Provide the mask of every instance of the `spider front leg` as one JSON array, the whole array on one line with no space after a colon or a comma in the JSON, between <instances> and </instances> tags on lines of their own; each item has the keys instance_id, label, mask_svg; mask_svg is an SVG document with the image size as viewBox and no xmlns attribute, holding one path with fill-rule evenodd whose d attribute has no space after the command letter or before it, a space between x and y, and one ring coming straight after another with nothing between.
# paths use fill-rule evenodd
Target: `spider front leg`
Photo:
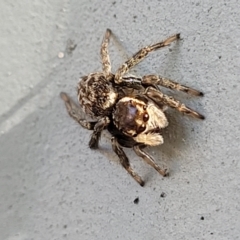
<instances>
[{"instance_id":1,"label":"spider front leg","mask_svg":"<svg viewBox=\"0 0 240 240\"><path fill-rule=\"evenodd\" d=\"M121 164L134 179L142 186L144 186L144 182L138 174L134 172L134 171L130 165L129 160L122 148L115 137L112 137L111 142L112 140L112 146L113 150L117 155L119 158Z\"/></svg>"},{"instance_id":2,"label":"spider front leg","mask_svg":"<svg viewBox=\"0 0 240 240\"><path fill-rule=\"evenodd\" d=\"M201 92L195 89L191 88L187 86L182 85L176 82L166 78L160 76L152 75L147 75L143 77L141 83L148 86L155 85L160 85L167 88L174 90L182 91L189 94L197 96L201 96L205 95Z\"/></svg>"},{"instance_id":3,"label":"spider front leg","mask_svg":"<svg viewBox=\"0 0 240 240\"><path fill-rule=\"evenodd\" d=\"M101 54L102 62L103 72L104 72L107 79L112 75L111 72L111 66L109 54L108 50L109 40L110 42L111 30L109 29L107 29L104 37L102 42L100 54Z\"/></svg>"},{"instance_id":4,"label":"spider front leg","mask_svg":"<svg viewBox=\"0 0 240 240\"><path fill-rule=\"evenodd\" d=\"M168 169L164 169L157 165L157 164L153 158L142 149L146 146L142 145L135 145L133 148L135 152L138 156L142 158L151 166L163 176L164 176L164 177L169 175Z\"/></svg>"},{"instance_id":5,"label":"spider front leg","mask_svg":"<svg viewBox=\"0 0 240 240\"><path fill-rule=\"evenodd\" d=\"M66 93L62 92L61 91L60 96L65 103L66 108L68 112L68 114L84 128L88 129L89 130L93 130L97 122L89 122L82 118L82 115L80 107L75 104L75 103Z\"/></svg>"},{"instance_id":6,"label":"spider front leg","mask_svg":"<svg viewBox=\"0 0 240 240\"><path fill-rule=\"evenodd\" d=\"M137 64L141 61L151 52L157 50L166 46L170 45L170 43L178 39L180 39L180 34L177 34L168 38L164 41L151 45L145 47L141 49L122 65L117 71L115 77L115 82L118 84L122 82L122 78L124 74L128 72L130 68L131 68Z\"/></svg>"},{"instance_id":7,"label":"spider front leg","mask_svg":"<svg viewBox=\"0 0 240 240\"><path fill-rule=\"evenodd\" d=\"M170 107L174 108L183 113L191 116L195 118L202 119L202 120L206 118L205 117L199 113L191 109L180 102L174 99L173 97L166 95L152 87L148 87L145 92L145 95L149 97L151 99L157 104L170 106Z\"/></svg>"},{"instance_id":8,"label":"spider front leg","mask_svg":"<svg viewBox=\"0 0 240 240\"><path fill-rule=\"evenodd\" d=\"M110 122L109 118L108 117L104 117L100 119L99 119L97 123L95 124L93 132L91 136L91 138L89 142L89 147L92 149L96 149L98 148L98 144L101 136L102 131L105 129Z\"/></svg>"}]
</instances>

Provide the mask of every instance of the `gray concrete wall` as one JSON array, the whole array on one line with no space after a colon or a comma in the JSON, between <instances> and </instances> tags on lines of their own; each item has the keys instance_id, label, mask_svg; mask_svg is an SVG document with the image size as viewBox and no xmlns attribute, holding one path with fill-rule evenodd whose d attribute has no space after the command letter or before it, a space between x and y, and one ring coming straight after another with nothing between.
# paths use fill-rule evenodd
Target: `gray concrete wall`
<instances>
[{"instance_id":1,"label":"gray concrete wall","mask_svg":"<svg viewBox=\"0 0 240 240\"><path fill-rule=\"evenodd\" d=\"M240 193L239 150L240 123L239 118L240 66L240 10L238 1L178 1L125 1L11 1L0 2L1 20L0 56L1 60L0 75L0 240L47 239L200 239L239 239L240 206L239 201ZM174 111L169 111L170 126L164 131L165 145L147 149L159 162L165 162L171 170L171 176L164 179L130 150L126 151L134 168L147 181L144 188L139 187L120 165L117 158L111 150L109 134L105 133L102 138L99 151L93 151L88 148L89 132L83 129L68 116L59 95L62 90L76 98L75 87L80 76L101 69L99 51L102 38L106 28L112 29L116 37L111 41L110 52L114 71L129 56L145 45L159 41L172 34L181 32L183 40L167 49L156 52L132 71L138 75L157 73L201 90L205 93L204 98L196 98L166 90L165 92L174 96L205 115L207 119L203 122L188 118ZM71 54L66 49L70 40L78 45ZM58 57L61 52L65 54L63 58ZM139 204L133 204L138 196Z\"/></svg>"}]
</instances>

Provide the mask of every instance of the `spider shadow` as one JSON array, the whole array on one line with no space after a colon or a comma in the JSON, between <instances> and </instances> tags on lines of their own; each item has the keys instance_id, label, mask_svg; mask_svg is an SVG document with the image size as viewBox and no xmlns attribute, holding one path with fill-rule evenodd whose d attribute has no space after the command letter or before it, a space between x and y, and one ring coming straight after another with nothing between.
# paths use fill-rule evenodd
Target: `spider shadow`
<instances>
[{"instance_id":1,"label":"spider shadow","mask_svg":"<svg viewBox=\"0 0 240 240\"><path fill-rule=\"evenodd\" d=\"M187 164L189 160L188 151L190 151L190 144L193 139L198 137L195 133L195 124L197 129L199 125L203 121L198 119L187 116L181 113L176 110L168 108L165 113L169 123L168 127L162 130L162 135L164 139L164 144L148 149L148 152L153 156L157 163L161 164L162 163L167 166L170 171L170 176L175 174L175 172L179 172L182 165ZM196 97L192 97L183 93L179 92L167 92L167 95L170 95L179 100L187 105L195 101L200 100L200 98ZM152 175L148 174L144 177L151 179ZM192 109L198 110L193 107ZM192 135L196 135L195 137Z\"/></svg>"},{"instance_id":2,"label":"spider shadow","mask_svg":"<svg viewBox=\"0 0 240 240\"><path fill-rule=\"evenodd\" d=\"M112 40L112 45L110 42L110 58L112 65L113 72L115 72L122 64L124 62L131 57L132 57L133 54L128 52L127 49L126 51L128 45L127 45L122 42L121 43L120 37L115 34L117 33L112 32L111 36ZM113 48L113 52L111 49L111 44Z\"/></svg>"},{"instance_id":3,"label":"spider shadow","mask_svg":"<svg viewBox=\"0 0 240 240\"><path fill-rule=\"evenodd\" d=\"M157 163L161 166L161 165L166 166L169 170L171 175L179 169L184 160L178 158L183 155L181 152L186 152L188 147L185 143L189 135L189 130L187 125L186 127L186 117L184 117L179 113L174 112L174 110L168 110L166 114L168 119L169 123L168 127L164 129L162 135L164 139L164 144L152 148L152 152L149 148L148 152L153 156ZM146 179L150 178L153 176L147 173Z\"/></svg>"}]
</instances>

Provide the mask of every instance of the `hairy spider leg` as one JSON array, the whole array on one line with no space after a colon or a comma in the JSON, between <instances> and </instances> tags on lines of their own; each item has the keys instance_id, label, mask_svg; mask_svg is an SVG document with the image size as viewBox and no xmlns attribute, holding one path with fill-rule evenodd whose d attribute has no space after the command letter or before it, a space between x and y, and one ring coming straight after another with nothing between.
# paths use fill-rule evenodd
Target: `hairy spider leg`
<instances>
[{"instance_id":1,"label":"hairy spider leg","mask_svg":"<svg viewBox=\"0 0 240 240\"><path fill-rule=\"evenodd\" d=\"M108 117L104 117L100 119L99 119L95 126L94 127L93 134L92 132L91 138L89 142L89 147L92 149L96 149L98 148L98 144L101 136L102 131L105 129L110 122L110 119Z\"/></svg>"},{"instance_id":2,"label":"hairy spider leg","mask_svg":"<svg viewBox=\"0 0 240 240\"><path fill-rule=\"evenodd\" d=\"M130 175L141 185L139 186L144 186L144 182L138 174L134 172L134 171L131 166L129 162L129 160L122 148L115 137L112 137L111 141L112 143L112 148L115 153L116 153L120 160L121 165L125 168Z\"/></svg>"},{"instance_id":3,"label":"hairy spider leg","mask_svg":"<svg viewBox=\"0 0 240 240\"><path fill-rule=\"evenodd\" d=\"M143 159L151 166L163 176L164 176L164 177L169 175L168 169L164 169L157 165L157 164L153 158L147 153L142 149L146 146L142 145L135 145L133 148L136 154Z\"/></svg>"},{"instance_id":4,"label":"hairy spider leg","mask_svg":"<svg viewBox=\"0 0 240 240\"><path fill-rule=\"evenodd\" d=\"M89 142L89 147L93 149L94 149L98 148L98 144L100 139L102 130L108 125L110 121L108 117L104 117L100 119L97 121L89 122L82 118L80 107L75 104L75 103L66 93L62 92L60 95L63 100L65 103L65 105L70 116L71 117L76 121L84 128L88 129L89 130L93 130L90 141Z\"/></svg>"},{"instance_id":5,"label":"hairy spider leg","mask_svg":"<svg viewBox=\"0 0 240 240\"><path fill-rule=\"evenodd\" d=\"M108 50L109 40L110 42L111 30L109 29L107 29L102 42L101 47L101 48L100 52L102 60L102 66L104 74L107 79L111 77L112 76L111 71L111 66L109 54Z\"/></svg>"},{"instance_id":6,"label":"hairy spider leg","mask_svg":"<svg viewBox=\"0 0 240 240\"><path fill-rule=\"evenodd\" d=\"M201 92L195 89L180 84L167 78L161 77L162 76L151 75L147 75L142 78L141 84L148 85L148 86L155 85L160 85L167 88L180 91L196 96L201 96L205 95Z\"/></svg>"},{"instance_id":7,"label":"hairy spider leg","mask_svg":"<svg viewBox=\"0 0 240 240\"><path fill-rule=\"evenodd\" d=\"M115 79L114 79L117 84L121 83L123 75L129 71L129 69L133 67L141 61L151 52L157 50L166 46L170 45L170 43L178 39L180 39L180 33L170 37L163 41L152 45L147 46L141 49L123 64L117 71L115 75Z\"/></svg>"},{"instance_id":8,"label":"hairy spider leg","mask_svg":"<svg viewBox=\"0 0 240 240\"><path fill-rule=\"evenodd\" d=\"M77 105L75 103L65 92L61 92L60 95L60 96L64 102L67 110L68 114L84 128L89 130L93 130L97 122L89 122L82 118L82 113L80 107Z\"/></svg>"},{"instance_id":9,"label":"hairy spider leg","mask_svg":"<svg viewBox=\"0 0 240 240\"><path fill-rule=\"evenodd\" d=\"M151 99L157 104L170 106L172 108L176 109L181 112L182 112L187 115L189 115L195 118L202 119L202 120L206 118L205 117L199 113L191 109L180 102L181 101L176 100L172 97L164 94L160 91L152 87L148 87L145 92L145 95L149 97Z\"/></svg>"}]
</instances>

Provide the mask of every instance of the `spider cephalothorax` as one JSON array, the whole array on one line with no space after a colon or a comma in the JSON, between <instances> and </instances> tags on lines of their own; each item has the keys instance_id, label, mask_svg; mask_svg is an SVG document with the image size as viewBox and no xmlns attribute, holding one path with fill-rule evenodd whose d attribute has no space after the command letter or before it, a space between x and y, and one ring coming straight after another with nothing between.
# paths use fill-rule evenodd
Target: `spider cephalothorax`
<instances>
[{"instance_id":1,"label":"spider cephalothorax","mask_svg":"<svg viewBox=\"0 0 240 240\"><path fill-rule=\"evenodd\" d=\"M186 106L172 97L164 94L158 89L157 85L191 94L197 96L203 96L203 93L163 77L154 75L148 75L141 77L126 74L129 70L145 58L151 52L169 45L172 42L180 38L180 33L168 38L164 41L145 47L141 49L129 59L119 67L115 74L111 73L111 66L108 51L108 47L111 31L107 28L101 47L101 55L103 72L92 73L87 76L81 78L78 85L78 99L82 110L90 117L96 119L96 121L90 122L83 118L79 108L69 96L65 93L61 93L61 97L64 101L69 115L73 118L83 127L93 131L89 144L90 148L97 148L101 133L106 128L112 136L111 142L113 150L118 156L121 164L138 183L143 186L144 182L138 174L133 170L125 153L122 147L133 148L136 154L157 170L162 176L167 176L168 172L166 168L161 168L150 155L142 149L147 146L155 146L163 143L163 138L160 131L168 125L168 121L164 113L168 106L193 117L204 120L204 116Z\"/></svg>"}]
</instances>

